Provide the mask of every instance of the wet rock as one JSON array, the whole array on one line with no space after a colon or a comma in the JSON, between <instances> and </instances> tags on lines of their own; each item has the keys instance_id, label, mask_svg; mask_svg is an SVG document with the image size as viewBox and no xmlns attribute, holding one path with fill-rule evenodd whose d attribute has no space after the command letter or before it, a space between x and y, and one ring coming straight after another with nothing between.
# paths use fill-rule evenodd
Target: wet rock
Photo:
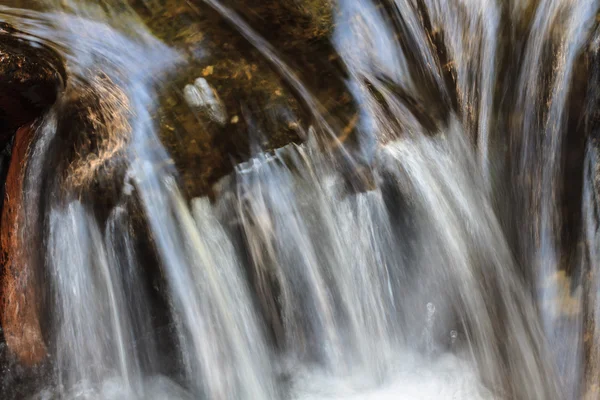
<instances>
[{"instance_id":1,"label":"wet rock","mask_svg":"<svg viewBox=\"0 0 600 400\"><path fill-rule=\"evenodd\" d=\"M288 48L292 47L309 46L311 40L317 40L328 37L332 33L335 8L334 4L327 0L283 0L266 2L259 0L232 0L223 2L229 4L241 12L248 18L257 23L256 25L266 36L269 31L278 33L277 37L273 38L275 42Z\"/></svg>"},{"instance_id":2,"label":"wet rock","mask_svg":"<svg viewBox=\"0 0 600 400\"><path fill-rule=\"evenodd\" d=\"M120 84L114 81L104 73L99 71L90 71L83 81L72 81L56 104L53 111L56 115L56 131L46 150L41 163L40 179L42 198L37 206L43 213L51 207L62 207L75 199L91 205L100 225L104 222L118 201L124 189L124 178L128 164L124 157L132 136L130 123L131 111L130 100ZM33 230L43 230L44 221L38 221L39 227L33 227Z\"/></svg>"},{"instance_id":3,"label":"wet rock","mask_svg":"<svg viewBox=\"0 0 600 400\"><path fill-rule=\"evenodd\" d=\"M3 267L0 289L2 295L1 308L1 321L4 332L5 339L10 351L16 355L20 361L27 365L33 365L38 363L46 356L46 349L41 332L40 321L38 313L38 303L35 288L35 273L26 261L24 251L24 245L21 241L20 228L23 223L22 197L23 193L24 170L26 165L26 155L27 149L32 140L34 131L31 126L20 128L16 133L12 156L6 181L6 188L1 222L0 239L2 250L0 254L0 262Z\"/></svg>"},{"instance_id":4,"label":"wet rock","mask_svg":"<svg viewBox=\"0 0 600 400\"><path fill-rule=\"evenodd\" d=\"M186 85L184 89L184 97L189 106L195 111L206 112L211 119L222 125L226 124L227 114L224 107L217 94L209 84L206 79L200 77L195 80L194 85L190 84Z\"/></svg>"},{"instance_id":5,"label":"wet rock","mask_svg":"<svg viewBox=\"0 0 600 400\"><path fill-rule=\"evenodd\" d=\"M104 73L98 71L90 75L88 82L75 84L68 89L58 107L59 113L56 142L52 145L56 155L56 161L62 165L61 171L64 175L66 185L78 192L88 189L93 185L109 185L113 183L113 172L120 166L119 161L125 150L131 135L129 99L120 86Z\"/></svg>"},{"instance_id":6,"label":"wet rock","mask_svg":"<svg viewBox=\"0 0 600 400\"><path fill-rule=\"evenodd\" d=\"M583 178L585 185L589 187L592 195L587 198L589 210L583 209L583 245L585 249L584 266L580 273L583 290L582 308L583 318L583 374L582 391L584 399L600 399L600 392L597 378L600 371L600 336L598 316L598 305L600 301L598 294L598 283L600 279L599 262L597 254L600 221L599 219L600 205L598 201L600 193L600 120L600 91L598 87L600 80L600 28L597 27L590 48L586 53L589 70L588 78L589 82L586 95L587 106L583 124L587 141L587 156L589 164Z\"/></svg>"},{"instance_id":7,"label":"wet rock","mask_svg":"<svg viewBox=\"0 0 600 400\"><path fill-rule=\"evenodd\" d=\"M178 6L167 0L162 7L153 8L153 15L147 17L147 24L165 43L188 55L188 63L177 70L173 79L162 91L159 99L162 106L156 116L162 142L166 145L181 176L185 192L191 197L210 194L212 186L218 179L232 171L234 163L248 158L252 154L251 146L274 148L299 139L296 130L287 128L289 124L301 118L302 111L298 102L285 87L281 79L235 30L225 25L220 17L208 7ZM213 107L201 107L203 92L214 99ZM204 90L208 85L211 90Z\"/></svg>"},{"instance_id":8,"label":"wet rock","mask_svg":"<svg viewBox=\"0 0 600 400\"><path fill-rule=\"evenodd\" d=\"M45 357L46 349L41 332L35 284L35 273L31 264L26 261L19 231L23 222L22 197L27 151L34 135L33 121L39 117L54 104L66 81L66 73L61 59L51 48L4 23L0 23L0 148L5 148L15 136L7 169L3 168L2 175L6 177L3 194L4 200L0 228L0 264L2 268L0 275L0 320L9 352L25 365L35 365ZM5 149L3 152L8 160L8 153Z\"/></svg>"},{"instance_id":9,"label":"wet rock","mask_svg":"<svg viewBox=\"0 0 600 400\"><path fill-rule=\"evenodd\" d=\"M168 149L181 176L189 198L211 194L213 184L233 170L233 165L246 160L257 151L279 148L293 142L297 143L302 141L309 126L315 125L314 117L302 98L268 57L248 41L240 31L204 1L181 2L170 0L144 1L140 0L131 2L153 32L168 45L187 55L188 64L178 69L172 81L162 92L160 98L161 106L156 118L161 131L161 139ZM327 1L302 1L287 0L270 2L254 1L246 2L234 0L221 2L233 9L275 48L277 53L290 67L321 106L321 111L335 131L347 138L352 138L355 124L350 123L356 115L351 96L348 92L338 57L329 39L333 28L334 7ZM211 92L221 105L217 108L198 108L204 81L212 88Z\"/></svg>"},{"instance_id":10,"label":"wet rock","mask_svg":"<svg viewBox=\"0 0 600 400\"><path fill-rule=\"evenodd\" d=\"M28 37L7 24L0 22L0 145L6 142L14 133L17 128L35 119L51 106L56 100L58 93L64 85L66 74L60 57L51 49L41 43L37 39Z\"/></svg>"}]
</instances>

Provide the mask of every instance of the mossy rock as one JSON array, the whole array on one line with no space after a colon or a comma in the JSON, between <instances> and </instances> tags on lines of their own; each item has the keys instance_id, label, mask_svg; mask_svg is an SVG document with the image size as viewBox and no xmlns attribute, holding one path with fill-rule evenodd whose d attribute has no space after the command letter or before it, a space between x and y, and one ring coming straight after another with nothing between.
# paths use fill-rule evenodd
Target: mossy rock
<instances>
[{"instance_id":1,"label":"mossy rock","mask_svg":"<svg viewBox=\"0 0 600 400\"><path fill-rule=\"evenodd\" d=\"M173 157L176 167L181 173L186 192L192 197L211 193L212 185L223 176L231 172L234 164L247 159L254 151L274 149L293 142L299 142L310 125L314 122L302 99L263 54L244 38L239 31L214 10L201 1L185 3L169 0L137 0L130 3L140 14L152 32L168 45L180 51L188 61L177 70L160 94L160 108L157 114L162 140ZM333 28L333 9L328 2L286 0L271 2L250 1L244 2L235 0L227 3L259 33L267 39L322 106L324 115L344 115L338 125L344 127L354 114L351 95L347 91L329 35ZM227 117L224 124L211 120L210 116L192 108L185 102L184 88L199 78L206 80L222 103Z\"/></svg>"}]
</instances>

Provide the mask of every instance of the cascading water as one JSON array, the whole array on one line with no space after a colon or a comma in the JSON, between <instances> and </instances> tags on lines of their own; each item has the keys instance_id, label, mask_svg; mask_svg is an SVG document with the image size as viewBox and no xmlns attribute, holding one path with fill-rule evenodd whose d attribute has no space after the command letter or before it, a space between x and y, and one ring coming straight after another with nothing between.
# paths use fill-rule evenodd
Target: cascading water
<instances>
[{"instance_id":1,"label":"cascading water","mask_svg":"<svg viewBox=\"0 0 600 400\"><path fill-rule=\"evenodd\" d=\"M343 67L341 73L357 116L353 123L329 111L284 56L249 23L238 1L194 0L178 4L192 15L206 12L227 22L272 68L304 107L313 126L302 128L304 142L268 151L259 150L216 183L211 197L188 198L157 129L159 91L188 60L153 36L136 13L141 4L152 13L154 1L88 4L78 1L0 6L0 21L16 26L28 38L50 47L64 58L69 81L55 104L35 125L35 134L27 153L23 190L23 221L18 233L26 243L40 243L21 250L41 281L43 308L49 318L42 324L49 374L43 374L32 398L99 399L452 399L552 399L599 398L593 387L599 367L597 317L598 215L596 90L598 1L368 0L321 1L334 10L330 43ZM215 124L238 124L239 115L230 119L209 84L213 69L204 69L203 77L179 89L194 112L208 106ZM565 167L565 155L575 135L581 135L584 149L577 167ZM580 194L563 193L568 178L581 179ZM566 217L562 206L576 204L580 217ZM567 260L565 248L578 241L575 261ZM576 81L582 68L591 76L589 85ZM563 313L567 301L574 303L572 316ZM252 131L250 108L241 108Z\"/></svg>"}]
</instances>

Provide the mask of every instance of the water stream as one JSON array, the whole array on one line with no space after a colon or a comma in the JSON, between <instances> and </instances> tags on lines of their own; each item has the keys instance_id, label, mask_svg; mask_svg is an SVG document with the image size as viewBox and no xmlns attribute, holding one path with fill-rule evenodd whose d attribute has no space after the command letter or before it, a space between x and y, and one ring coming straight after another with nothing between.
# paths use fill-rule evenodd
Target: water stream
<instances>
[{"instance_id":1,"label":"water stream","mask_svg":"<svg viewBox=\"0 0 600 400\"><path fill-rule=\"evenodd\" d=\"M19 234L42 246L26 249L30 261L42 259L48 373L37 381L32 399L300 399L561 399L598 398L593 389L600 358L597 352L598 229L596 120L585 118L596 107L597 57L598 1L388 0L321 0L334 9L330 42L338 57L358 118L350 131L303 80L295 65L240 12L239 2L219 0L180 1L191 15L209 10L235 31L272 68L303 106L310 120L301 143L268 150L254 143L252 154L216 183L213 195L190 198L182 187L180 175L158 133L159 94L190 57L153 36L133 3L80 1L10 2L0 7L0 18L63 56L69 76L65 92L38 124L28 153L23 202L25 218ZM212 79L209 74L181 92L194 109L206 107L225 124L215 96L200 93ZM585 142L575 168L564 162L576 134ZM580 192L572 192L569 179L579 180ZM565 216L564 207L575 207L580 214ZM73 141L80 149L66 153L62 150ZM582 92L580 81L590 82ZM154 1L143 2L151 11Z\"/></svg>"}]
</instances>

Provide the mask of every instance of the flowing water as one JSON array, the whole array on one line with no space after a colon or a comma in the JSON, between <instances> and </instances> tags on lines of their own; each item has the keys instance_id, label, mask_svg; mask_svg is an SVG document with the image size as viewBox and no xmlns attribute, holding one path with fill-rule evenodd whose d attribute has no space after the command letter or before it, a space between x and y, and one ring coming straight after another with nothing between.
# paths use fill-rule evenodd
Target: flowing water
<instances>
[{"instance_id":1,"label":"flowing water","mask_svg":"<svg viewBox=\"0 0 600 400\"><path fill-rule=\"evenodd\" d=\"M169 154L158 137L159 93L189 57L153 36L130 3L64 0L0 6L0 19L63 55L70 80L57 103L39 123L29 152L24 185L25 220L19 234L41 247L28 248L29 260L42 260L49 372L36 382L34 399L450 399L597 399L598 345L598 205L596 119L598 70L598 2L561 0L521 1L467 0L321 0L334 9L330 42L344 68L343 79L359 116L350 134L282 54L245 17L235 1L210 0L179 2L192 13L208 10L227 24L276 72L306 110L312 123L304 128L303 142L267 151L256 145L253 154L217 183L212 197L188 198ZM192 109L206 107L221 125L226 115L209 89L210 74L181 89ZM98 95L95 108L74 108L75 112L97 112L92 124L80 123L68 100L80 92ZM65 155L61 149L80 136L95 144ZM582 142L575 157L568 152Z\"/></svg>"}]
</instances>

